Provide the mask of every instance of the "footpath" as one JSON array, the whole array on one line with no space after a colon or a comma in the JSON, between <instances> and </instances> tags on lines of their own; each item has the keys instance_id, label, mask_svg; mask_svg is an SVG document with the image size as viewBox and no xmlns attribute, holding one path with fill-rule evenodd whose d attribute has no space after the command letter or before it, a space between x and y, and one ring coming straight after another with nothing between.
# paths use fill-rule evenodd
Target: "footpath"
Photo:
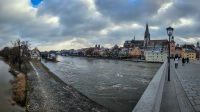
<instances>
[{"instance_id":1,"label":"footpath","mask_svg":"<svg viewBox=\"0 0 200 112\"><path fill-rule=\"evenodd\" d=\"M32 66L33 70L27 74L28 84L28 92L27 97L28 95L27 110L30 112L108 112L109 110L100 105L99 105L95 102L87 98L87 97L80 93L75 89L71 86L66 84L56 76L52 73L39 62L35 61L31 61L30 64Z\"/></svg>"},{"instance_id":2,"label":"footpath","mask_svg":"<svg viewBox=\"0 0 200 112\"><path fill-rule=\"evenodd\" d=\"M160 112L200 112L200 61L191 61L183 66L182 67L182 63L179 59L179 64L177 70L174 66L174 62L175 61L171 60L171 72L170 70L171 76L171 80L169 81L167 81L168 77L166 74L166 77L161 104Z\"/></svg>"}]
</instances>

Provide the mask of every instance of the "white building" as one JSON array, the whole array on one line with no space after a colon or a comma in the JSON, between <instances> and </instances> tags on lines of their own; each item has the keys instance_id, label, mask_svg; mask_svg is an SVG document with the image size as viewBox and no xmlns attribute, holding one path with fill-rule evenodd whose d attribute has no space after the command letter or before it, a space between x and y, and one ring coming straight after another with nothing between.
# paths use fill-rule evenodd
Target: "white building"
<instances>
[{"instance_id":1,"label":"white building","mask_svg":"<svg viewBox=\"0 0 200 112\"><path fill-rule=\"evenodd\" d=\"M30 55L31 53L31 59L35 59L40 60L40 51L36 48L32 50L31 49Z\"/></svg>"},{"instance_id":2,"label":"white building","mask_svg":"<svg viewBox=\"0 0 200 112\"><path fill-rule=\"evenodd\" d=\"M145 60L148 62L165 62L163 61L167 60L168 52L164 51L165 52L157 51L146 51L144 52L145 58Z\"/></svg>"}]
</instances>

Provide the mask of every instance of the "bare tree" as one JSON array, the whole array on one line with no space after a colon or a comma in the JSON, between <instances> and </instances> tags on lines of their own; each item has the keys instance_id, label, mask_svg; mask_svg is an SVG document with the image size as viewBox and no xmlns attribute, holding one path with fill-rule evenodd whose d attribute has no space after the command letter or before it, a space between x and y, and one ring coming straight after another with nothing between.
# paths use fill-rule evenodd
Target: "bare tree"
<instances>
[{"instance_id":1,"label":"bare tree","mask_svg":"<svg viewBox=\"0 0 200 112\"><path fill-rule=\"evenodd\" d=\"M30 43L29 45L28 41L22 41L19 39L15 40L14 42L10 42L13 44L13 52L16 54L13 54L17 57L14 59L17 59L18 63L18 69L21 70L21 66L23 62L24 60L25 62L25 60L30 58L29 47L30 49Z\"/></svg>"}]
</instances>

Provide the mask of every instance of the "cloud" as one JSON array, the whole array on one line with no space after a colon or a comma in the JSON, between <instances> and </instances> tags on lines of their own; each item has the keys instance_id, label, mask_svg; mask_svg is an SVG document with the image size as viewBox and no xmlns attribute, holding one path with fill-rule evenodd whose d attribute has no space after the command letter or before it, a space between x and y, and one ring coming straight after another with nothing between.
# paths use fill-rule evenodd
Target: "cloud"
<instances>
[{"instance_id":1,"label":"cloud","mask_svg":"<svg viewBox=\"0 0 200 112\"><path fill-rule=\"evenodd\" d=\"M124 41L133 39L135 34L136 39L141 40L145 37L144 36L146 21L149 24L151 39L168 39L166 32L166 27L170 26L174 27L174 36L177 41L176 43L182 43L190 41L184 40L189 38L194 39L190 42L195 43L200 40L194 38L200 38L200 22L199 24L200 17L199 13L200 9L198 0L193 0L193 2L181 0L158 0L160 1L152 0L45 0L36 8L32 7L31 1L25 0L1 0L0 9L0 49L4 46L10 45L10 41L20 38L22 40L28 40L31 44L32 48L37 47L43 50L49 50L54 49L58 50L65 49L88 47L94 46L96 44L100 44L107 47L115 44L122 45Z\"/></svg>"}]
</instances>

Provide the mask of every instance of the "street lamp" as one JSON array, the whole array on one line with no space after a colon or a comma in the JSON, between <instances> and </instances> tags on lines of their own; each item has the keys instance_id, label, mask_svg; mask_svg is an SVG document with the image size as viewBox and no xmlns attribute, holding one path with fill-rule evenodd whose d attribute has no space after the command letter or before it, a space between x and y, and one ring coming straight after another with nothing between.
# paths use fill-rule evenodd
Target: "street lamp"
<instances>
[{"instance_id":1,"label":"street lamp","mask_svg":"<svg viewBox=\"0 0 200 112\"><path fill-rule=\"evenodd\" d=\"M170 81L170 37L172 36L173 32L174 29L170 26L167 28L166 28L168 36L169 36L168 49L168 81Z\"/></svg>"}]
</instances>

